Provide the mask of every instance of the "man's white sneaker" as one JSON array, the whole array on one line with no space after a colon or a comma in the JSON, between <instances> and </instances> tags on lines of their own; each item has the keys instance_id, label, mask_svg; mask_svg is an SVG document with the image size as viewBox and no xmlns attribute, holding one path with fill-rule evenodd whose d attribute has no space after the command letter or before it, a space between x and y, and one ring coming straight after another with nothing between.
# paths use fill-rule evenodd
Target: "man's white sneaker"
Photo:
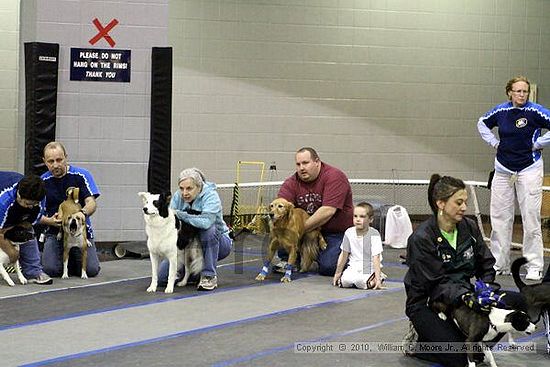
<instances>
[{"instance_id":1,"label":"man's white sneaker","mask_svg":"<svg viewBox=\"0 0 550 367\"><path fill-rule=\"evenodd\" d=\"M540 281L542 278L542 273L540 270L531 268L530 270L529 268L525 279L527 280L536 281Z\"/></svg>"}]
</instances>

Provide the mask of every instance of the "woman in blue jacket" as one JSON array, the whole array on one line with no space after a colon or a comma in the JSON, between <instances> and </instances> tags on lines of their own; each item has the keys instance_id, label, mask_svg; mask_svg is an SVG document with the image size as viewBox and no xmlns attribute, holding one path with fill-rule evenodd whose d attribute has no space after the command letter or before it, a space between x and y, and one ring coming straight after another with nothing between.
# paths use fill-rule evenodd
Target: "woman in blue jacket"
<instances>
[{"instance_id":1,"label":"woman in blue jacket","mask_svg":"<svg viewBox=\"0 0 550 367\"><path fill-rule=\"evenodd\" d=\"M229 230L223 219L223 212L220 198L214 183L206 181L201 171L196 168L183 169L179 176L179 191L173 194L170 206L175 212L178 219L185 222L198 229L204 257L204 266L197 289L209 291L217 288L217 262L227 257L232 249L232 240L229 235ZM167 279L168 262L162 262L159 279ZM180 277L185 269L178 269Z\"/></svg>"}]
</instances>

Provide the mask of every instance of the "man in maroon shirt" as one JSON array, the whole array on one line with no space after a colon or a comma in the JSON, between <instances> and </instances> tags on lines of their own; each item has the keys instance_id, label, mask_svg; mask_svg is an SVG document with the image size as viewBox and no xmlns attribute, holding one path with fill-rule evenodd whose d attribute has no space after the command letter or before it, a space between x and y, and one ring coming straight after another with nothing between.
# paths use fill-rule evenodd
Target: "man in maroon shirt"
<instances>
[{"instance_id":1,"label":"man in maroon shirt","mask_svg":"<svg viewBox=\"0 0 550 367\"><path fill-rule=\"evenodd\" d=\"M278 196L291 202L297 207L304 209L310 216L305 224L306 232L315 228L321 228L322 233L328 245L327 249L321 252L318 259L320 274L330 276L334 275L342 241L345 230L353 225L353 210L352 191L347 177L342 171L321 161L316 151L310 147L305 147L298 150L295 155L296 163L296 173L286 179L280 189ZM280 257L285 258L285 254L280 254Z\"/></svg>"}]
</instances>

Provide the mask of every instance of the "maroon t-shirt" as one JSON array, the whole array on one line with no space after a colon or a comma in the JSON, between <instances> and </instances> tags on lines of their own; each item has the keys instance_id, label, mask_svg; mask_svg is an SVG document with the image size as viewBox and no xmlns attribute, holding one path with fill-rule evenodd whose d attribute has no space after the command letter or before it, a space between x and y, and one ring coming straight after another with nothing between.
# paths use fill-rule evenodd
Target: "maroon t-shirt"
<instances>
[{"instance_id":1,"label":"maroon t-shirt","mask_svg":"<svg viewBox=\"0 0 550 367\"><path fill-rule=\"evenodd\" d=\"M352 190L346 175L340 170L323 162L322 163L319 175L315 181L311 182L304 182L298 178L296 173L286 179L279 190L278 196L292 202L295 206L303 209L310 215L322 206L328 206L336 208L337 210L330 220L322 226L322 230L328 232L343 232L353 225L353 211Z\"/></svg>"}]
</instances>

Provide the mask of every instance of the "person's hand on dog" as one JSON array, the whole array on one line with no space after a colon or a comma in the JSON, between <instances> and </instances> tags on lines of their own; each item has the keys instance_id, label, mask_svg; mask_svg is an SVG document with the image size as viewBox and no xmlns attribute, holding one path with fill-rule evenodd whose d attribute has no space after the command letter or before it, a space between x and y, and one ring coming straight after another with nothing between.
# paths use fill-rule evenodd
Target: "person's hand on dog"
<instances>
[{"instance_id":1,"label":"person's hand on dog","mask_svg":"<svg viewBox=\"0 0 550 367\"><path fill-rule=\"evenodd\" d=\"M55 214L50 217L48 217L44 216L43 219L46 225L57 227L61 227L62 221L58 213L56 212Z\"/></svg>"},{"instance_id":2,"label":"person's hand on dog","mask_svg":"<svg viewBox=\"0 0 550 367\"><path fill-rule=\"evenodd\" d=\"M490 313L490 304L487 304L483 302L481 298L476 297L474 293L470 292L463 294L461 297L462 302L467 306L477 313L486 314Z\"/></svg>"},{"instance_id":3,"label":"person's hand on dog","mask_svg":"<svg viewBox=\"0 0 550 367\"><path fill-rule=\"evenodd\" d=\"M475 288L474 292L468 292L461 297L462 301L469 307L479 313L489 313L492 307L505 308L504 302L502 298L506 293L496 293L496 290L500 288L499 283L486 283L481 280L477 280L475 284Z\"/></svg>"},{"instance_id":4,"label":"person's hand on dog","mask_svg":"<svg viewBox=\"0 0 550 367\"><path fill-rule=\"evenodd\" d=\"M85 214L81 211L78 212L74 214L79 218L77 219L83 223L85 223L86 218Z\"/></svg>"},{"instance_id":5,"label":"person's hand on dog","mask_svg":"<svg viewBox=\"0 0 550 367\"><path fill-rule=\"evenodd\" d=\"M506 293L495 293L500 289L500 285L497 283L486 283L481 280L477 280L475 284L475 294L483 303L487 304L492 307L506 308L502 298Z\"/></svg>"}]
</instances>

